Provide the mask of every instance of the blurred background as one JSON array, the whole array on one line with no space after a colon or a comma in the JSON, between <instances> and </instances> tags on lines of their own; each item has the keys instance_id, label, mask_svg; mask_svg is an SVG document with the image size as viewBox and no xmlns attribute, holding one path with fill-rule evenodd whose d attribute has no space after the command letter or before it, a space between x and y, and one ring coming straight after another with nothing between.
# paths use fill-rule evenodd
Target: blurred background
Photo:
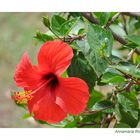
<instances>
[{"instance_id":1,"label":"blurred background","mask_svg":"<svg viewBox=\"0 0 140 140\"><path fill-rule=\"evenodd\" d=\"M28 113L29 112L15 105L15 104L11 99L10 95L10 91L14 91L18 89L17 88L14 83L13 78L14 73L16 66L19 62L22 56L25 51L28 51L29 57L33 60L35 61L34 56L36 56L36 54L39 48L39 44L36 44L34 39L33 38L33 37L38 30L44 32L45 32L46 28L44 26L42 22L42 17L46 15L48 15L48 13L0 13L0 127L4 128L5 127L47 127L46 125L42 125L36 122L31 118L26 119L25 120L23 115Z\"/></svg>"}]
</instances>

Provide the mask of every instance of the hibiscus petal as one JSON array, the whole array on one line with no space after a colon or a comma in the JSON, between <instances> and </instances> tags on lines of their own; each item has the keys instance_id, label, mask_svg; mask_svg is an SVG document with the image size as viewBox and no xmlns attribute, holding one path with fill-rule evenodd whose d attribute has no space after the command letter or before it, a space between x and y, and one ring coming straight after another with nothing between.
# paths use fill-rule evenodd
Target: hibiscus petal
<instances>
[{"instance_id":1,"label":"hibiscus petal","mask_svg":"<svg viewBox=\"0 0 140 140\"><path fill-rule=\"evenodd\" d=\"M28 57L27 53L24 53L24 54L19 64L17 65L16 70L14 75L14 79L16 83L17 86L25 88L33 88L33 87L38 85L39 81L41 78L41 76L38 70L37 71L37 67L31 65L30 61Z\"/></svg>"},{"instance_id":2,"label":"hibiscus petal","mask_svg":"<svg viewBox=\"0 0 140 140\"><path fill-rule=\"evenodd\" d=\"M51 123L57 123L63 120L67 115L61 108L60 106L55 103L55 93L51 90L45 86L42 88L33 95L34 96L33 99L28 102L28 106L30 113L34 113L34 118L37 120L41 120Z\"/></svg>"},{"instance_id":3,"label":"hibiscus petal","mask_svg":"<svg viewBox=\"0 0 140 140\"><path fill-rule=\"evenodd\" d=\"M82 112L83 112L85 108L89 98L88 86L87 85L84 81L79 78L59 78L59 86L56 93L56 103L59 105L64 109L62 110L68 111L66 112L74 115L77 115Z\"/></svg>"},{"instance_id":4,"label":"hibiscus petal","mask_svg":"<svg viewBox=\"0 0 140 140\"><path fill-rule=\"evenodd\" d=\"M73 52L70 46L67 44L61 41L48 41L50 42L46 42L40 49L38 56L38 62L39 66L42 70L46 72L50 71L56 74L56 75L60 75L67 69L70 64L71 60L73 56Z\"/></svg>"}]
</instances>

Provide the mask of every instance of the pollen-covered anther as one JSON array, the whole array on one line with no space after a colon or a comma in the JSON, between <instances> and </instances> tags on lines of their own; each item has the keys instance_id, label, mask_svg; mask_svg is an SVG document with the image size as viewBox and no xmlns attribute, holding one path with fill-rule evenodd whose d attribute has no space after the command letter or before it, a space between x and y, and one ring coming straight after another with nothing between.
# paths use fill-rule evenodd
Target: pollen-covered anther
<instances>
[{"instance_id":1,"label":"pollen-covered anther","mask_svg":"<svg viewBox=\"0 0 140 140\"><path fill-rule=\"evenodd\" d=\"M13 97L12 95L13 101L14 99L16 103L19 104L28 104L26 103L34 97L29 93L33 92L31 90L29 91L15 92L14 93Z\"/></svg>"}]
</instances>

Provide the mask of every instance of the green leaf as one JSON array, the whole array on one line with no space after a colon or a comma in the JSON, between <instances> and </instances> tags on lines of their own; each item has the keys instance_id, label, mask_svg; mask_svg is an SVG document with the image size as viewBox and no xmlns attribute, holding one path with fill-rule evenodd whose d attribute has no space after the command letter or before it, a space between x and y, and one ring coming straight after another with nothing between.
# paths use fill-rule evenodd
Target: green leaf
<instances>
[{"instance_id":1,"label":"green leaf","mask_svg":"<svg viewBox=\"0 0 140 140\"><path fill-rule=\"evenodd\" d=\"M133 118L137 120L138 118L138 102L135 94L133 93L128 93L130 94L126 93L122 94L123 93L117 95L117 97L118 101L122 107L122 109L126 112L131 114Z\"/></svg>"},{"instance_id":2,"label":"green leaf","mask_svg":"<svg viewBox=\"0 0 140 140\"><path fill-rule=\"evenodd\" d=\"M94 49L98 51L96 52L99 52L99 50L103 50L104 51L104 55L108 57L111 55L112 51L113 41L113 37L110 31L108 31L104 29L97 25L91 25L91 23L88 27L87 39L88 39L89 46Z\"/></svg>"},{"instance_id":3,"label":"green leaf","mask_svg":"<svg viewBox=\"0 0 140 140\"><path fill-rule=\"evenodd\" d=\"M109 57L110 56L112 51L113 39L112 34L108 31L104 29L103 29L99 26L95 25L91 25L91 23L88 27L87 38L88 43L90 48L88 52L89 53L84 53L86 58L97 74L99 76L104 73L105 69L107 68L108 64L107 60L105 58Z\"/></svg>"},{"instance_id":4,"label":"green leaf","mask_svg":"<svg viewBox=\"0 0 140 140\"><path fill-rule=\"evenodd\" d=\"M82 79L88 84L90 92L92 90L95 84L96 79L96 75L94 71L91 66L90 66L88 62L85 58L83 54L79 52L79 54L76 54L76 52L72 60L71 64L68 69L67 72L69 76L74 77L78 77Z\"/></svg>"},{"instance_id":5,"label":"green leaf","mask_svg":"<svg viewBox=\"0 0 140 140\"><path fill-rule=\"evenodd\" d=\"M133 63L138 65L139 63L140 65L140 56L136 53L134 53L132 57L132 59Z\"/></svg>"},{"instance_id":6,"label":"green leaf","mask_svg":"<svg viewBox=\"0 0 140 140\"><path fill-rule=\"evenodd\" d=\"M52 31L56 33L57 35L62 36L67 36L69 33L73 28L76 24L78 22L79 18L75 18L67 21L62 17L58 15L53 15L52 19L51 20L51 27Z\"/></svg>"},{"instance_id":7,"label":"green leaf","mask_svg":"<svg viewBox=\"0 0 140 140\"><path fill-rule=\"evenodd\" d=\"M102 118L103 113L101 112L97 112L96 114L86 115L82 115L81 114L82 118L81 122L87 123L94 122L100 122Z\"/></svg>"},{"instance_id":8,"label":"green leaf","mask_svg":"<svg viewBox=\"0 0 140 140\"><path fill-rule=\"evenodd\" d=\"M140 46L140 35L128 35L127 38L128 40L139 46Z\"/></svg>"},{"instance_id":9,"label":"green leaf","mask_svg":"<svg viewBox=\"0 0 140 140\"><path fill-rule=\"evenodd\" d=\"M76 127L77 121L78 120L74 119L76 118L71 115L67 115L67 117L65 119L60 122L56 124L51 124L51 126L56 127L67 128L70 127L68 128Z\"/></svg>"},{"instance_id":10,"label":"green leaf","mask_svg":"<svg viewBox=\"0 0 140 140\"><path fill-rule=\"evenodd\" d=\"M104 73L101 79L101 82L106 83L111 83L116 84L121 83L125 81L125 78L122 76L118 74L111 72L107 72L105 73Z\"/></svg>"},{"instance_id":11,"label":"green leaf","mask_svg":"<svg viewBox=\"0 0 140 140\"><path fill-rule=\"evenodd\" d=\"M61 76L65 78L68 77L68 74L66 70Z\"/></svg>"},{"instance_id":12,"label":"green leaf","mask_svg":"<svg viewBox=\"0 0 140 140\"><path fill-rule=\"evenodd\" d=\"M104 18L106 14L109 14L111 19L116 13L117 15L117 12L107 12L109 13L105 12L95 12L93 13L98 19L99 20L100 20L102 15L105 15L103 16ZM103 20L104 20L104 19L103 18Z\"/></svg>"},{"instance_id":13,"label":"green leaf","mask_svg":"<svg viewBox=\"0 0 140 140\"><path fill-rule=\"evenodd\" d=\"M53 40L53 39L54 38L49 35L38 32L37 32L35 37L34 35L34 38L42 42L44 42L48 41Z\"/></svg>"},{"instance_id":14,"label":"green leaf","mask_svg":"<svg viewBox=\"0 0 140 140\"><path fill-rule=\"evenodd\" d=\"M133 93L120 93L122 94L117 94L117 97L118 101L123 107L125 111L130 111L138 108L138 102L135 94Z\"/></svg>"},{"instance_id":15,"label":"green leaf","mask_svg":"<svg viewBox=\"0 0 140 140\"><path fill-rule=\"evenodd\" d=\"M75 120L73 121L68 123L63 127L66 128L72 128L76 127L77 123L77 121Z\"/></svg>"},{"instance_id":16,"label":"green leaf","mask_svg":"<svg viewBox=\"0 0 140 140\"><path fill-rule=\"evenodd\" d=\"M103 12L100 16L100 24L101 26L106 25L110 17L110 14L112 13L108 12Z\"/></svg>"},{"instance_id":17,"label":"green leaf","mask_svg":"<svg viewBox=\"0 0 140 140\"><path fill-rule=\"evenodd\" d=\"M121 56L111 55L110 60L111 58L112 63L117 64L121 62L123 60L119 57ZM112 51L117 53L117 51L113 51L115 50Z\"/></svg>"},{"instance_id":18,"label":"green leaf","mask_svg":"<svg viewBox=\"0 0 140 140\"><path fill-rule=\"evenodd\" d=\"M90 54L86 56L85 55L86 59L90 62L89 63L92 67L96 73L99 78L101 74L102 75L107 67L108 65L107 61L102 57L97 53L99 52L94 51L90 51Z\"/></svg>"},{"instance_id":19,"label":"green leaf","mask_svg":"<svg viewBox=\"0 0 140 140\"><path fill-rule=\"evenodd\" d=\"M78 35L81 35L85 33L87 31L83 28L82 28L78 31Z\"/></svg>"},{"instance_id":20,"label":"green leaf","mask_svg":"<svg viewBox=\"0 0 140 140\"><path fill-rule=\"evenodd\" d=\"M76 24L78 22L79 18L74 18L76 19L72 19L67 21L63 23L60 29L60 31L61 35L65 36L69 34L69 33L73 28Z\"/></svg>"},{"instance_id":21,"label":"green leaf","mask_svg":"<svg viewBox=\"0 0 140 140\"><path fill-rule=\"evenodd\" d=\"M137 31L135 28L135 23L137 23L137 19L135 18L129 18L126 23L126 28L128 35L133 34L134 32L138 32Z\"/></svg>"},{"instance_id":22,"label":"green leaf","mask_svg":"<svg viewBox=\"0 0 140 140\"><path fill-rule=\"evenodd\" d=\"M66 22L66 20L62 17L58 15L53 15L52 19L51 20L51 28L56 34L60 35L60 31L62 24Z\"/></svg>"},{"instance_id":23,"label":"green leaf","mask_svg":"<svg viewBox=\"0 0 140 140\"><path fill-rule=\"evenodd\" d=\"M92 108L93 111L105 111L105 109L107 113L111 113L114 111L110 108L113 108L113 103L112 102L107 100L103 100L103 101L96 102L94 106Z\"/></svg>"},{"instance_id":24,"label":"green leaf","mask_svg":"<svg viewBox=\"0 0 140 140\"><path fill-rule=\"evenodd\" d=\"M135 28L138 29L140 28L140 17L138 17L138 20L135 24Z\"/></svg>"},{"instance_id":25,"label":"green leaf","mask_svg":"<svg viewBox=\"0 0 140 140\"><path fill-rule=\"evenodd\" d=\"M81 35L86 34L86 26L84 22L78 18L77 19L76 24L75 24L69 33L70 36L77 35Z\"/></svg>"},{"instance_id":26,"label":"green leaf","mask_svg":"<svg viewBox=\"0 0 140 140\"><path fill-rule=\"evenodd\" d=\"M118 122L127 124L128 125L133 128L135 128L137 125L139 121L139 119L135 119L131 114L130 112L126 112L123 108L121 104L117 102L116 106L115 107L115 111L116 117L118 121Z\"/></svg>"},{"instance_id":27,"label":"green leaf","mask_svg":"<svg viewBox=\"0 0 140 140\"><path fill-rule=\"evenodd\" d=\"M92 108L95 103L102 100L104 96L103 95L103 94L95 90L92 90L91 95L90 93L90 98L87 105L88 108Z\"/></svg>"},{"instance_id":28,"label":"green leaf","mask_svg":"<svg viewBox=\"0 0 140 140\"><path fill-rule=\"evenodd\" d=\"M37 120L35 121L41 124L45 124L50 125L45 121L41 120Z\"/></svg>"},{"instance_id":29,"label":"green leaf","mask_svg":"<svg viewBox=\"0 0 140 140\"><path fill-rule=\"evenodd\" d=\"M121 117L120 106L118 102L116 102L115 107L115 116L118 121L122 120L121 119Z\"/></svg>"},{"instance_id":30,"label":"green leaf","mask_svg":"<svg viewBox=\"0 0 140 140\"><path fill-rule=\"evenodd\" d=\"M117 124L116 123L115 128L130 128L130 126L128 124L124 123L123 124L122 122Z\"/></svg>"},{"instance_id":31,"label":"green leaf","mask_svg":"<svg viewBox=\"0 0 140 140\"><path fill-rule=\"evenodd\" d=\"M116 33L118 35L124 38L125 36L126 38L126 34L122 27L121 27L118 25L111 25L110 27L112 31Z\"/></svg>"},{"instance_id":32,"label":"green leaf","mask_svg":"<svg viewBox=\"0 0 140 140\"><path fill-rule=\"evenodd\" d=\"M24 114L22 118L25 119L27 119L31 117L31 115L29 114Z\"/></svg>"},{"instance_id":33,"label":"green leaf","mask_svg":"<svg viewBox=\"0 0 140 140\"><path fill-rule=\"evenodd\" d=\"M76 42L78 46L77 49L78 47L80 51L81 50L85 57L86 59L86 57L89 53L90 47L87 41L88 40L79 40L81 41L77 40L76 41Z\"/></svg>"},{"instance_id":34,"label":"green leaf","mask_svg":"<svg viewBox=\"0 0 140 140\"><path fill-rule=\"evenodd\" d=\"M121 117L120 123L121 122L123 122L129 125L130 127L135 128L137 125L139 121L138 119L136 120L130 113L123 111L125 110L120 109Z\"/></svg>"}]
</instances>

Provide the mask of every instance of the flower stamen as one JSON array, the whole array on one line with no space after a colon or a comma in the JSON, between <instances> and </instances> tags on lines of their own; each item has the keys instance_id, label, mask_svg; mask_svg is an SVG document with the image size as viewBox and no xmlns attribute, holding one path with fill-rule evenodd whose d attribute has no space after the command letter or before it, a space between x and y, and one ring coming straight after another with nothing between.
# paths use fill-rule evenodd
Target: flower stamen
<instances>
[{"instance_id":1,"label":"flower stamen","mask_svg":"<svg viewBox=\"0 0 140 140\"><path fill-rule=\"evenodd\" d=\"M29 93L33 92L30 90L29 91L15 92L14 93L12 96L12 99L18 104L28 104L26 103L34 97Z\"/></svg>"}]
</instances>

